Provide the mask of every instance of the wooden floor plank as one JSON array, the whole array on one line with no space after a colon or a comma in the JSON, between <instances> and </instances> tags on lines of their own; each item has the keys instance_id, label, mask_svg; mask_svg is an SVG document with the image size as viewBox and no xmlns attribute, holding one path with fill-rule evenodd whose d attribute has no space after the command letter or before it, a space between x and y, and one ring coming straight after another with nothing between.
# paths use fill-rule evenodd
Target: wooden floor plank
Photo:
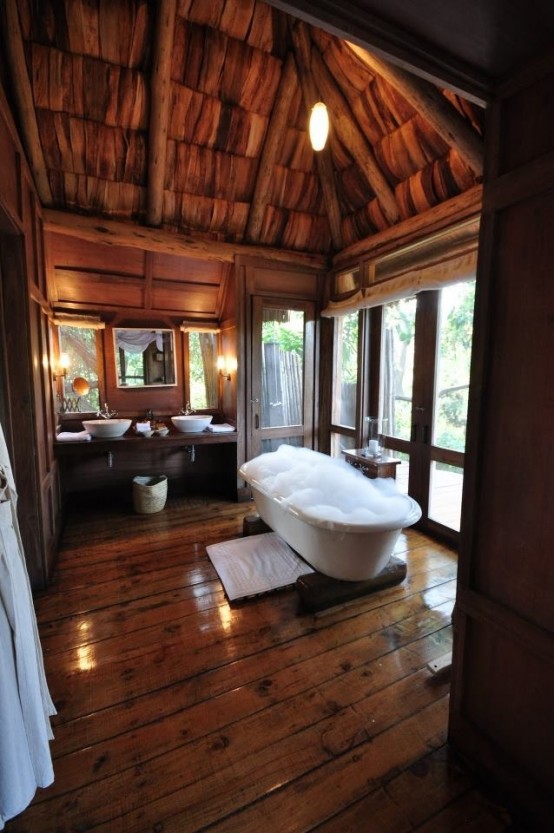
<instances>
[{"instance_id":1,"label":"wooden floor plank","mask_svg":"<svg viewBox=\"0 0 554 833\"><path fill-rule=\"evenodd\" d=\"M52 747L56 780L52 788L41 791L26 812L6 825L7 833L75 833L89 829L101 833L200 833L258 833L262 830L296 833L345 833L369 829L374 833L403 833L417 829L430 833L464 824L463 805L467 799L467 828L496 833L504 817L484 800L461 768L455 778L445 749L448 706L448 677L432 675L426 665L451 650L456 554L413 530L403 531L395 548L407 562L408 574L404 583L314 615L303 612L293 589L230 606L205 551L207 544L240 536L249 505L205 498L172 500L156 516L139 516L103 507L69 516L52 587L37 597L36 605L48 679L58 710Z\"/></svg>"}]
</instances>

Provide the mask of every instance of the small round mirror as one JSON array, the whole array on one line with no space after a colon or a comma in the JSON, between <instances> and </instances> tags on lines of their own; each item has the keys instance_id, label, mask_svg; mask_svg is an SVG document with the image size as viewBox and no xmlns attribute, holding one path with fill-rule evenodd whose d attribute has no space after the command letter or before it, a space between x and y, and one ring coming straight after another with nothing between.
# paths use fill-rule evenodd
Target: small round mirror
<instances>
[{"instance_id":1,"label":"small round mirror","mask_svg":"<svg viewBox=\"0 0 554 833\"><path fill-rule=\"evenodd\" d=\"M87 395L90 390L90 385L86 379L82 377L77 377L73 380L72 387L74 392L79 396L83 396Z\"/></svg>"}]
</instances>

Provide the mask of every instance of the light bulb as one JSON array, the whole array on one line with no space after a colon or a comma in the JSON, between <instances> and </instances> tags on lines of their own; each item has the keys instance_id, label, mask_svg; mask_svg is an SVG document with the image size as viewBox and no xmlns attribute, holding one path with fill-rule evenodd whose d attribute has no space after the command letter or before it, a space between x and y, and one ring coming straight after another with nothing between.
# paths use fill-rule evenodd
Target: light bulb
<instances>
[{"instance_id":1,"label":"light bulb","mask_svg":"<svg viewBox=\"0 0 554 833\"><path fill-rule=\"evenodd\" d=\"M314 151L319 151L324 148L327 140L329 129L329 120L326 105L322 102L317 102L312 108L309 125L309 131L311 143Z\"/></svg>"}]
</instances>

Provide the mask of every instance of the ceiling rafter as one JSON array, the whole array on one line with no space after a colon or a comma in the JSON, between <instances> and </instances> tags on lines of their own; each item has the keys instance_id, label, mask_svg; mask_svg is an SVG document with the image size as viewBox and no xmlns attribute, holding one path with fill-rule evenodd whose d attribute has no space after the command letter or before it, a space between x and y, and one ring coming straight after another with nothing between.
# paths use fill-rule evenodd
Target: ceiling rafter
<instances>
[{"instance_id":1,"label":"ceiling rafter","mask_svg":"<svg viewBox=\"0 0 554 833\"><path fill-rule=\"evenodd\" d=\"M18 9L16 0L6 0L4 7L5 37L4 42L10 70L11 79L16 95L17 108L21 124L22 138L39 196L43 205L52 205L53 201L46 164L42 148L36 116L32 89L26 64Z\"/></svg>"},{"instance_id":2,"label":"ceiling rafter","mask_svg":"<svg viewBox=\"0 0 554 833\"><path fill-rule=\"evenodd\" d=\"M328 146L321 151L315 153L316 163L320 185L328 218L331 236L334 248L338 251L343 248L343 238L340 205L337 192L333 166ZM311 71L311 40L307 26L303 22L291 28L297 68L307 114L310 113L312 108L318 99Z\"/></svg>"},{"instance_id":3,"label":"ceiling rafter","mask_svg":"<svg viewBox=\"0 0 554 833\"><path fill-rule=\"evenodd\" d=\"M399 220L399 211L394 192L378 164L372 148L359 127L348 102L327 67L318 49L313 46L311 63L315 80L322 99L330 111L333 128L336 132L341 142L355 160L375 195L386 219L392 225Z\"/></svg>"},{"instance_id":4,"label":"ceiling rafter","mask_svg":"<svg viewBox=\"0 0 554 833\"><path fill-rule=\"evenodd\" d=\"M294 95L296 80L296 69L293 55L289 52L284 64L278 89L261 154L252 202L250 208L246 232L246 240L253 243L259 242L265 210L269 202L271 191L270 184L274 174L274 170L282 144L287 125L287 120Z\"/></svg>"},{"instance_id":5,"label":"ceiling rafter","mask_svg":"<svg viewBox=\"0 0 554 833\"><path fill-rule=\"evenodd\" d=\"M448 99L432 83L417 77L369 52L353 43L347 42L347 45L371 72L382 77L404 97L433 129L451 146L455 148L465 162L477 176L482 176L484 151L482 139Z\"/></svg>"},{"instance_id":6,"label":"ceiling rafter","mask_svg":"<svg viewBox=\"0 0 554 833\"><path fill-rule=\"evenodd\" d=\"M147 225L158 226L162 223L164 191L171 92L171 65L174 36L177 0L158 0L153 53L153 67L151 79L148 170L147 208L146 219Z\"/></svg>"}]
</instances>

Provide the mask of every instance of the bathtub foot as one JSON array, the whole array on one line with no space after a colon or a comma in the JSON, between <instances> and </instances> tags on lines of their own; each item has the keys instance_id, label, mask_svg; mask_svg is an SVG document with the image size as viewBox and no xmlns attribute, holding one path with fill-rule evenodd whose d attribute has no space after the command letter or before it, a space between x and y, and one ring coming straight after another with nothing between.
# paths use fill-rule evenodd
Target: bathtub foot
<instances>
[{"instance_id":1,"label":"bathtub foot","mask_svg":"<svg viewBox=\"0 0 554 833\"><path fill-rule=\"evenodd\" d=\"M345 581L332 578L318 572L307 574L297 579L296 588L300 598L302 606L307 612L317 612L358 598L377 591L400 583L405 579L407 571L406 563L396 556L392 556L388 564L380 574L373 578L361 581Z\"/></svg>"},{"instance_id":2,"label":"bathtub foot","mask_svg":"<svg viewBox=\"0 0 554 833\"><path fill-rule=\"evenodd\" d=\"M243 537L253 535L263 534L272 531L270 527L264 522L260 516L256 513L251 515L245 516L243 520Z\"/></svg>"}]
</instances>

